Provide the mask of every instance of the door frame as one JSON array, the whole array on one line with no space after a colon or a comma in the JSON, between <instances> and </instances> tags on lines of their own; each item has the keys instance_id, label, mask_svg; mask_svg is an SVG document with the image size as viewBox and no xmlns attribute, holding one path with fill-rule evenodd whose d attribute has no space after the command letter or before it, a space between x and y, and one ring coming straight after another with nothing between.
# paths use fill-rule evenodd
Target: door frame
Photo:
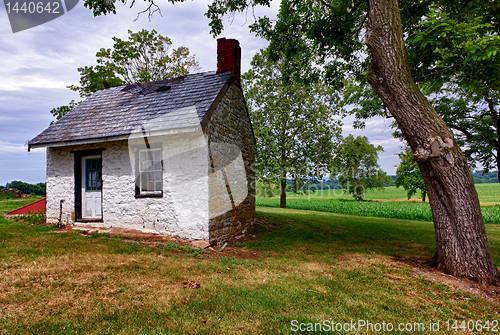
<instances>
[{"instance_id":1,"label":"door frame","mask_svg":"<svg viewBox=\"0 0 500 335\"><path fill-rule=\"evenodd\" d=\"M84 158L87 158L89 156L99 156L101 159L101 165L102 163L102 151L106 149L95 149L91 150L87 150L71 151L74 155L74 178L75 186L74 184L75 208L75 222L103 222L104 216L102 203L103 201L103 187L101 187L101 218L93 219L82 219L82 200L83 202L82 193L82 181L85 171L82 171L83 164Z\"/></svg>"}]
</instances>

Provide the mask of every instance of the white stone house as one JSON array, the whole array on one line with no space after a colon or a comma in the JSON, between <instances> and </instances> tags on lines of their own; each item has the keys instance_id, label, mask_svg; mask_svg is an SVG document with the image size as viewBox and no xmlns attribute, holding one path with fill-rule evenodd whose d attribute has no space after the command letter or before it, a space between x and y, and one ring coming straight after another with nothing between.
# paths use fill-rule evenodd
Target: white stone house
<instances>
[{"instance_id":1,"label":"white stone house","mask_svg":"<svg viewBox=\"0 0 500 335\"><path fill-rule=\"evenodd\" d=\"M29 142L29 149L46 147L47 157L47 222L58 223L62 202L62 221L69 224L99 227L120 227L171 235L183 238L206 240L216 244L243 232L253 223L255 215L254 135L240 84L240 49L238 41L230 39L218 39L218 71L194 74L167 80L108 88L95 93Z\"/></svg>"}]
</instances>

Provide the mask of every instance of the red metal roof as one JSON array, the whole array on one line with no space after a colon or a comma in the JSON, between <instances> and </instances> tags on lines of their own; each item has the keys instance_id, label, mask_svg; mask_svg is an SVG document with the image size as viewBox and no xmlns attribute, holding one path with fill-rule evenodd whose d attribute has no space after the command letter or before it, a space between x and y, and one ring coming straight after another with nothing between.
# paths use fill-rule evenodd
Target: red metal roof
<instances>
[{"instance_id":1,"label":"red metal roof","mask_svg":"<svg viewBox=\"0 0 500 335\"><path fill-rule=\"evenodd\" d=\"M42 212L46 212L46 198L44 198L37 201L7 213L5 214L8 215L16 215Z\"/></svg>"}]
</instances>

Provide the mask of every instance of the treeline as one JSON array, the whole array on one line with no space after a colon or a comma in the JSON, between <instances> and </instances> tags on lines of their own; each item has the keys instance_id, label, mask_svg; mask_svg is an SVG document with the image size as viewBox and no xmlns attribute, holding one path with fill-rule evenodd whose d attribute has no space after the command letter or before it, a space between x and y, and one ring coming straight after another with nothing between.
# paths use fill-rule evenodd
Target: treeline
<instances>
[{"instance_id":1,"label":"treeline","mask_svg":"<svg viewBox=\"0 0 500 335\"><path fill-rule=\"evenodd\" d=\"M288 179L287 182L287 191L296 193L304 192L308 190L326 190L330 189L341 188L338 179L333 180L328 178L327 179L321 180L302 181L298 182ZM483 171L477 171L472 173L473 179L476 184L487 183L498 183L498 172L494 171L483 174ZM389 175L390 179L389 183L384 184L384 187L395 186L394 182L397 176L395 175ZM279 193L278 189L273 191L278 193Z\"/></svg>"},{"instance_id":2,"label":"treeline","mask_svg":"<svg viewBox=\"0 0 500 335\"><path fill-rule=\"evenodd\" d=\"M292 180L287 180L287 191L292 192L296 192L296 188L299 191L304 191L308 189L319 190L326 190L331 189L340 188L340 182L336 179L333 180L328 178L320 181L314 181L309 183L305 182L298 183ZM388 183L384 183L383 187L395 186L394 181L397 177L391 175Z\"/></svg>"},{"instance_id":3,"label":"treeline","mask_svg":"<svg viewBox=\"0 0 500 335\"><path fill-rule=\"evenodd\" d=\"M31 184L19 181L11 181L13 182L8 182L5 187L6 188L13 188L18 190L24 193L25 194L33 194L41 196L42 195L46 195L46 183L43 183ZM0 186L1 189L4 186Z\"/></svg>"},{"instance_id":4,"label":"treeline","mask_svg":"<svg viewBox=\"0 0 500 335\"><path fill-rule=\"evenodd\" d=\"M494 171L483 174L483 171L477 171L472 173L472 176L475 184L486 183L497 183L499 182L498 177L498 172Z\"/></svg>"}]
</instances>

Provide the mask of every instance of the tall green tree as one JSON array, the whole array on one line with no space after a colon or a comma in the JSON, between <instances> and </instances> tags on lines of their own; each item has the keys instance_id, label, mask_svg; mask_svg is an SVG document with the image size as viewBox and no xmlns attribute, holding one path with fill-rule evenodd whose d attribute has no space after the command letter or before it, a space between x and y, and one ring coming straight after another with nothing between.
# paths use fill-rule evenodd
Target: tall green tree
<instances>
[{"instance_id":1,"label":"tall green tree","mask_svg":"<svg viewBox=\"0 0 500 335\"><path fill-rule=\"evenodd\" d=\"M71 90L78 92L82 98L86 98L96 91L111 87L139 82L149 82L172 78L189 74L201 70L195 56L190 54L189 49L182 46L172 50L172 39L159 34L154 30L150 31L144 29L135 33L128 29L128 41L116 37L112 38L114 42L113 48L102 48L96 53L97 65L77 68L80 74L80 84L68 86ZM51 114L58 120L79 103L73 101L68 105L55 108L51 110Z\"/></svg>"},{"instance_id":2,"label":"tall green tree","mask_svg":"<svg viewBox=\"0 0 500 335\"><path fill-rule=\"evenodd\" d=\"M292 50L287 45L287 40L282 38L284 30L300 35L323 62L325 72L324 81L333 87L341 85L347 74L361 79L368 63L367 80L397 123L402 135L411 148L422 172L427 189L436 230L436 252L434 258L437 267L452 275L467 277L485 283L499 282L498 271L495 265L489 248L478 198L466 159L451 131L416 84L412 72L404 38L412 33L407 27L418 26L432 6L455 6L460 10L467 11L469 5L482 7L487 16L498 10L497 4L489 1L456 1L446 0L414 2L407 0L401 2L401 7L397 0L337 0L327 1L305 0L282 0L280 14L287 13L274 22L267 18L260 18L253 29L270 40L273 48L288 56ZM237 1L214 0L210 6L207 15L211 20L212 32L217 35L223 30L222 17L227 14L245 11L249 6L269 5L270 0ZM88 0L84 3L93 9L96 15L114 10L114 2L106 4L107 0ZM405 16L407 11L413 14ZM423 15L415 15L422 11Z\"/></svg>"},{"instance_id":3,"label":"tall green tree","mask_svg":"<svg viewBox=\"0 0 500 335\"><path fill-rule=\"evenodd\" d=\"M371 189L381 189L390 182L390 177L383 171L378 163L378 156L379 152L383 152L382 146L375 146L369 142L368 138L364 136L357 136L349 135L344 139L336 150L335 157L333 161L331 179L338 178L339 182L347 193L351 194L359 201L363 201L362 197L366 190Z\"/></svg>"},{"instance_id":4,"label":"tall green tree","mask_svg":"<svg viewBox=\"0 0 500 335\"><path fill-rule=\"evenodd\" d=\"M405 41L408 51L411 70L419 86L430 100L433 106L449 127L453 130L457 143L461 145L471 167L475 167L479 162L486 172L500 167L500 99L500 87L498 79L500 75L500 38L498 34L500 13L499 7L484 1L443 1L427 5L421 2L409 2L408 7L402 12L405 32L409 34ZM363 82L350 86L346 93L346 103L354 103L360 106L351 111L358 117L355 126L363 126L363 119L376 115L389 115L381 102Z\"/></svg>"},{"instance_id":5,"label":"tall green tree","mask_svg":"<svg viewBox=\"0 0 500 335\"><path fill-rule=\"evenodd\" d=\"M261 50L251 61L252 69L243 75L244 90L250 109L250 115L254 129L256 140L256 164L257 178L264 181L277 183L280 188L280 207L286 208L286 198L287 178L302 179L317 178L327 173L327 167L332 158L335 137L341 132L339 121L334 121L333 117L337 112L335 96L323 85L316 83L304 85L288 81L286 71L291 68L289 63L285 65L283 61L276 62L270 59L267 50Z\"/></svg>"},{"instance_id":6,"label":"tall green tree","mask_svg":"<svg viewBox=\"0 0 500 335\"><path fill-rule=\"evenodd\" d=\"M397 168L396 175L396 179L393 181L398 189L401 185L406 191L408 200L414 195L419 192L422 198L422 202L425 202L427 192L423 178L419 167L417 163L414 159L413 153L410 147L405 146L404 150L400 153L398 155L401 161Z\"/></svg>"}]
</instances>

